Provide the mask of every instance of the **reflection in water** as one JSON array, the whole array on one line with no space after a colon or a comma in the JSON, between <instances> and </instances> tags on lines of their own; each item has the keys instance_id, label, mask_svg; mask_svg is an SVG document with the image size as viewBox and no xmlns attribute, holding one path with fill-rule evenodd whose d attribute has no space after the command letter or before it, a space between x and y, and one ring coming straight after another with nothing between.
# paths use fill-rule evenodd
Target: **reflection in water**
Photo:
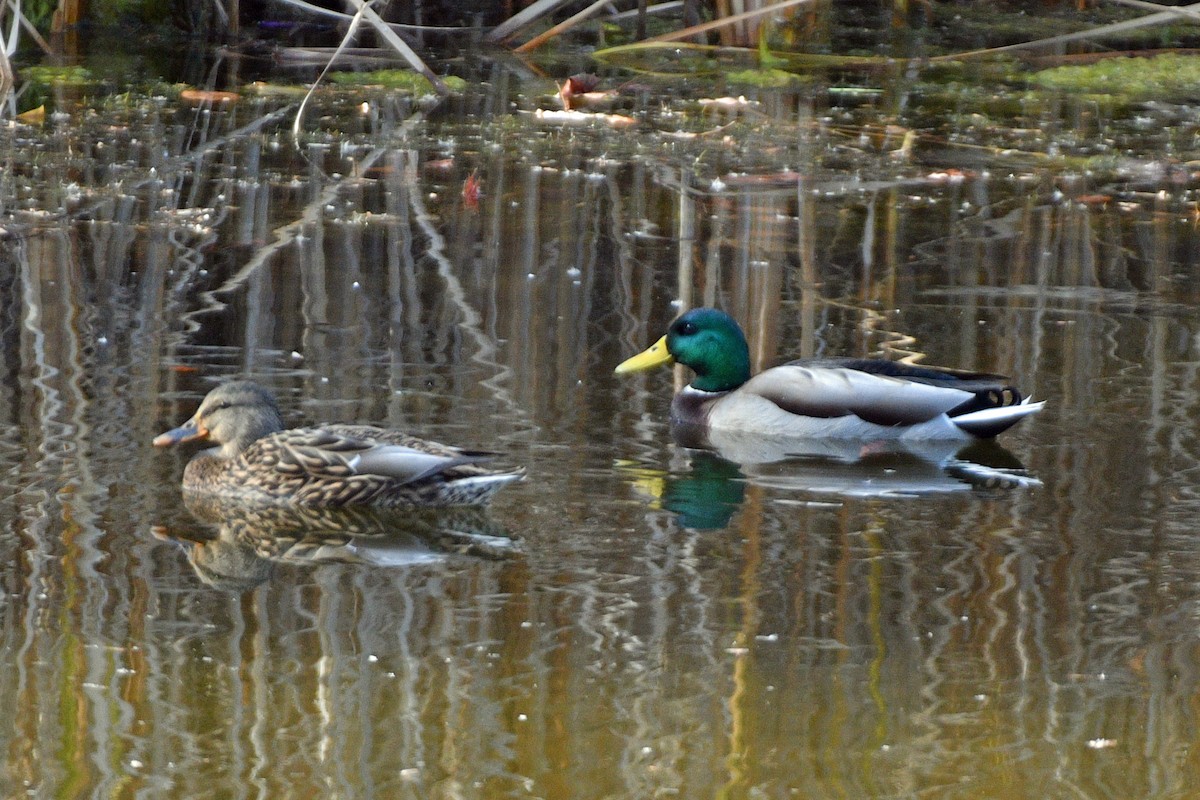
<instances>
[{"instance_id":1,"label":"reflection in water","mask_svg":"<svg viewBox=\"0 0 1200 800\"><path fill-rule=\"evenodd\" d=\"M186 508L215 534L201 538L156 528L156 535L179 542L186 550L188 561L204 583L235 593L249 590L270 578L273 563L313 564L336 563L389 567L434 563L455 554L492 558L503 558L516 553L514 540L481 509L468 508L437 510L408 509L394 510L365 508L323 509L245 502L185 493Z\"/></svg>"},{"instance_id":2,"label":"reflection in water","mask_svg":"<svg viewBox=\"0 0 1200 800\"><path fill-rule=\"evenodd\" d=\"M1040 481L1030 475L998 444L972 452L941 452L925 449L884 449L864 452L856 461L830 460L826 457L805 457L744 468L750 480L765 486L848 497L916 497L933 494L985 489L993 490L1042 485ZM993 456L1000 456L1000 462L992 460Z\"/></svg>"},{"instance_id":3,"label":"reflection in water","mask_svg":"<svg viewBox=\"0 0 1200 800\"><path fill-rule=\"evenodd\" d=\"M860 497L893 496L901 497L978 488L996 488L1040 485L1013 454L993 440L968 443L942 440L888 440L871 442L760 436L725 430L702 431L677 427L672 430L677 442L685 446L710 448L728 460L739 464L749 479L759 484L804 491Z\"/></svg>"},{"instance_id":4,"label":"reflection in water","mask_svg":"<svg viewBox=\"0 0 1200 800\"><path fill-rule=\"evenodd\" d=\"M680 526L702 530L724 528L743 501L747 483L792 493L795 500L811 499L811 494L848 498L900 498L976 490L997 490L1041 486L1041 482L1024 469L1017 457L995 442L903 441L860 442L759 436L742 432L695 430L676 425L672 430L677 443L685 448L684 466L667 472L628 464L618 464L636 490L678 515Z\"/></svg>"},{"instance_id":5,"label":"reflection in water","mask_svg":"<svg viewBox=\"0 0 1200 800\"><path fill-rule=\"evenodd\" d=\"M654 502L657 507L664 508L675 514L681 527L697 530L712 530L725 528L742 503L745 495L744 477L736 464L710 453L694 451L687 460L686 471L665 471L639 466L631 462L617 462L617 469L625 476L636 491Z\"/></svg>"}]
</instances>

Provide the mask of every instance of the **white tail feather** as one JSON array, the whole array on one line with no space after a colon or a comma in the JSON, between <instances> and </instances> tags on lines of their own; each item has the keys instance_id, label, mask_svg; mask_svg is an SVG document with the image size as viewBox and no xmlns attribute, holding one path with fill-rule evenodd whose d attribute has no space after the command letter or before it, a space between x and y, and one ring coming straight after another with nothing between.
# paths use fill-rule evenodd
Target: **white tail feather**
<instances>
[{"instance_id":1,"label":"white tail feather","mask_svg":"<svg viewBox=\"0 0 1200 800\"><path fill-rule=\"evenodd\" d=\"M1044 407L1045 401L1034 402L1028 396L1020 404L980 410L953 417L951 421L960 428L974 435L994 435L1027 416L1039 412Z\"/></svg>"}]
</instances>

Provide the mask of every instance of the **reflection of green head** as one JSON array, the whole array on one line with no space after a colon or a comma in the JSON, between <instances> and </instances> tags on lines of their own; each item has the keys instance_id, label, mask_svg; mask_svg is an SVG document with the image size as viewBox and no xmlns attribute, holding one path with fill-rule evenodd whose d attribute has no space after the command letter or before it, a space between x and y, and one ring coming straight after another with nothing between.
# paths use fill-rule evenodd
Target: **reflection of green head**
<instances>
[{"instance_id":1,"label":"reflection of green head","mask_svg":"<svg viewBox=\"0 0 1200 800\"><path fill-rule=\"evenodd\" d=\"M691 385L697 389L713 392L734 390L750 379L750 363L749 350L744 334L735 320L727 314L712 308L698 308L685 313L672 323L666 337L666 348L674 360L691 368L697 374Z\"/></svg>"},{"instance_id":2,"label":"reflection of green head","mask_svg":"<svg viewBox=\"0 0 1200 800\"><path fill-rule=\"evenodd\" d=\"M743 500L745 490L744 479L736 464L708 453L696 453L693 457L691 473L669 478L662 505L677 515L679 524L683 527L695 530L712 530L726 527Z\"/></svg>"}]
</instances>

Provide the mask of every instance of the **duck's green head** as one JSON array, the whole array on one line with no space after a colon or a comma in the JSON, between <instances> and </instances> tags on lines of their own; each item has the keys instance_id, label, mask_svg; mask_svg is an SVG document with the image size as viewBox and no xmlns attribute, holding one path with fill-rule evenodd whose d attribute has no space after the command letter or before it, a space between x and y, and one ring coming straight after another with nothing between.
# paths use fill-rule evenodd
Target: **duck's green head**
<instances>
[{"instance_id":1,"label":"duck's green head","mask_svg":"<svg viewBox=\"0 0 1200 800\"><path fill-rule=\"evenodd\" d=\"M729 391L737 388L750 379L750 363L749 350L744 334L735 320L727 314L712 308L698 308L687 312L673 322L666 335L645 351L625 361L616 368L617 373L636 372L675 362L688 366L697 374L691 385L695 388L708 392Z\"/></svg>"}]
</instances>

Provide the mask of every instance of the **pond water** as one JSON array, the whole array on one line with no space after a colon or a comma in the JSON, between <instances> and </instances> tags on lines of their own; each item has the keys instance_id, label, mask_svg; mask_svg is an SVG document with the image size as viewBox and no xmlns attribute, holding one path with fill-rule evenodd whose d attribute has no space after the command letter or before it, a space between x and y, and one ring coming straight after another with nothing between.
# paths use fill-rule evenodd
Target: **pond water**
<instances>
[{"instance_id":1,"label":"pond water","mask_svg":"<svg viewBox=\"0 0 1200 800\"><path fill-rule=\"evenodd\" d=\"M435 106L377 90L330 90L307 111L299 144L290 133L297 97L244 87L238 103L194 108L169 93L87 95L59 87L46 121L3 129L6 239L0 259L0 576L4 797L1042 798L1191 797L1200 781L1200 536L1200 271L1194 109L1165 103L1119 108L1002 85L979 91L859 77L872 93L827 75L797 89L750 92L684 84L631 90L617 112L635 121L546 117L554 86L501 59L468 65L471 90ZM731 446L727 457L675 444L667 420L672 374L613 376L613 366L656 339L683 306L725 307L748 327L756 369L799 355L925 354L925 361L1009 374L1047 408L977 452L871 453L794 459ZM178 483L189 452L156 451L150 439L186 418L216 380L247 375L275 389L289 423L341 420L391 426L459 445L497 450L529 471L483 514L240 517L183 503ZM902 148L905 129L921 132L911 153Z\"/></svg>"}]
</instances>

